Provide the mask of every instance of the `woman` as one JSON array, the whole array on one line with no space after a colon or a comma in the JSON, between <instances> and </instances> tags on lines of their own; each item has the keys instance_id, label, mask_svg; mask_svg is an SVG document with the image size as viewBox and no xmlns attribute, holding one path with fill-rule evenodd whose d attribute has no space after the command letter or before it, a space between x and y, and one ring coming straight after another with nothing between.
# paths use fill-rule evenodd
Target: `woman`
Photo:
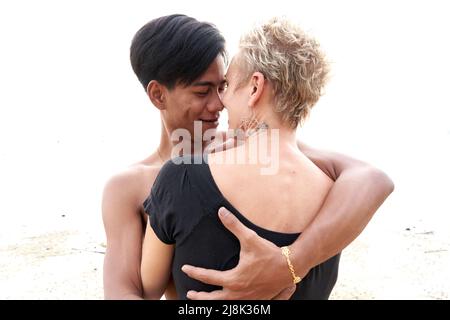
<instances>
[{"instance_id":1,"label":"woman","mask_svg":"<svg viewBox=\"0 0 450 320\"><path fill-rule=\"evenodd\" d=\"M284 250L280 252L280 259L286 259L286 272L290 272L297 287L292 299L327 299L337 279L338 255L312 269L304 279L299 280L290 264L288 247L312 221L323 203L333 182L297 149L296 128L308 115L310 110L319 98L326 79L328 67L317 43L306 35L297 27L285 19L275 18L244 35L241 39L239 52L233 59L227 72L227 85L219 90L219 95L228 111L230 128L244 131L244 140L237 147L207 155L207 162L198 163L198 159L187 157L166 163L160 173L144 206L150 217L151 228L147 228L141 269L145 298L160 299L172 273L179 299L187 299L187 290L210 291L219 288L191 279L181 271L181 267L185 264L220 270L232 269L239 261L239 241L222 226L216 211L221 207L225 207L235 214L246 226ZM264 173L269 161L272 166L276 162L275 171ZM270 157L261 158L268 150L272 151Z\"/></svg>"}]
</instances>

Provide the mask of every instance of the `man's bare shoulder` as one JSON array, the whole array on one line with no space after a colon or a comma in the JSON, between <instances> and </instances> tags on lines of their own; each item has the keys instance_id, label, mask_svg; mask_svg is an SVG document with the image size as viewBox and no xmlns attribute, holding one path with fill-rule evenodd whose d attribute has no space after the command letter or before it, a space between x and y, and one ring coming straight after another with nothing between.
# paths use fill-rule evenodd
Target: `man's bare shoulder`
<instances>
[{"instance_id":1,"label":"man's bare shoulder","mask_svg":"<svg viewBox=\"0 0 450 320\"><path fill-rule=\"evenodd\" d=\"M105 184L103 195L103 202L109 202L132 205L139 207L148 195L155 180L161 168L161 164L150 162L146 160L133 164L111 176Z\"/></svg>"}]
</instances>

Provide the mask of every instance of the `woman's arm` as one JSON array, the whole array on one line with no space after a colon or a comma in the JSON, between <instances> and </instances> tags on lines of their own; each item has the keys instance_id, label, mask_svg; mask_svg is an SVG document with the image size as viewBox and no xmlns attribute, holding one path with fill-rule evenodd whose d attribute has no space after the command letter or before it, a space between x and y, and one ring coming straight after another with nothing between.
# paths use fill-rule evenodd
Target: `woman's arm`
<instances>
[{"instance_id":1,"label":"woman's arm","mask_svg":"<svg viewBox=\"0 0 450 320\"><path fill-rule=\"evenodd\" d=\"M150 224L148 224L146 230L143 246L141 268L141 274L144 298L156 300L161 298L167 287L170 278L172 258L173 258L174 245L168 245L162 242L155 234Z\"/></svg>"}]
</instances>

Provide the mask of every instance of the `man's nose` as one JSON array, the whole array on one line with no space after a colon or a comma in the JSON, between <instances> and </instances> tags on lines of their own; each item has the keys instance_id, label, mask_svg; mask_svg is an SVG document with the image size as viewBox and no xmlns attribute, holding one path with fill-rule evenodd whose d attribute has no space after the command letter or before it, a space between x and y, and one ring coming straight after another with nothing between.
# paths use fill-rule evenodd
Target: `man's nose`
<instances>
[{"instance_id":1,"label":"man's nose","mask_svg":"<svg viewBox=\"0 0 450 320\"><path fill-rule=\"evenodd\" d=\"M224 109L224 106L220 98L218 93L215 93L212 97L210 102L209 102L207 107L208 111L212 113L216 112L221 111Z\"/></svg>"}]
</instances>

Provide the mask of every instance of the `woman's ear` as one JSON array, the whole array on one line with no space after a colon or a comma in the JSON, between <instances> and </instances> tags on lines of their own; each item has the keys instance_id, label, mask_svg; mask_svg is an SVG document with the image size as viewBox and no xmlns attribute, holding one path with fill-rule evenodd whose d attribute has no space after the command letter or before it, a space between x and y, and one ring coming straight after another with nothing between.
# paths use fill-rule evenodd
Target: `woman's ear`
<instances>
[{"instance_id":1,"label":"woman's ear","mask_svg":"<svg viewBox=\"0 0 450 320\"><path fill-rule=\"evenodd\" d=\"M165 86L164 86L157 81L155 80L151 80L147 87L147 94L153 104L160 110L164 110L166 109L165 102Z\"/></svg>"},{"instance_id":2,"label":"woman's ear","mask_svg":"<svg viewBox=\"0 0 450 320\"><path fill-rule=\"evenodd\" d=\"M249 107L253 107L257 104L261 97L264 90L265 80L265 78L263 74L259 72L255 72L252 76L250 82L251 94L250 92Z\"/></svg>"}]
</instances>

